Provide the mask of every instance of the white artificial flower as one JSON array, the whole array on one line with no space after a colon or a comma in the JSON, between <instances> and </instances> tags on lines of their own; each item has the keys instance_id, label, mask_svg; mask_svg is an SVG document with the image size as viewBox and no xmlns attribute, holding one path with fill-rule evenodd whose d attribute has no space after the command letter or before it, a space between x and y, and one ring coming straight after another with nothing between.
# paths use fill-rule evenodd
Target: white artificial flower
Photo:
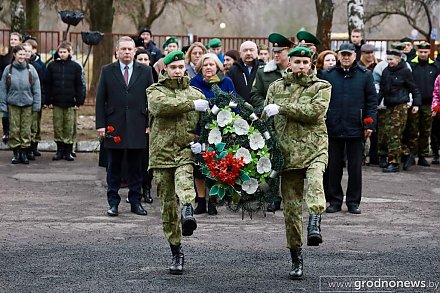
<instances>
[{"instance_id":1,"label":"white artificial flower","mask_svg":"<svg viewBox=\"0 0 440 293\"><path fill-rule=\"evenodd\" d=\"M249 131L249 126L246 120L245 120L241 118L236 118L233 124L234 130L235 128L235 133L239 135L247 135Z\"/></svg>"},{"instance_id":2,"label":"white artificial flower","mask_svg":"<svg viewBox=\"0 0 440 293\"><path fill-rule=\"evenodd\" d=\"M243 182L242 185L242 190L249 194L253 194L257 191L258 187L258 183L257 179L253 178L250 178L252 179Z\"/></svg>"},{"instance_id":3,"label":"white artificial flower","mask_svg":"<svg viewBox=\"0 0 440 293\"><path fill-rule=\"evenodd\" d=\"M217 115L217 120L218 124L220 127L224 127L228 124L232 122L232 116L230 111L226 110L221 110Z\"/></svg>"},{"instance_id":4,"label":"white artificial flower","mask_svg":"<svg viewBox=\"0 0 440 293\"><path fill-rule=\"evenodd\" d=\"M265 157L261 157L258 162L257 165L257 171L259 174L263 174L267 172L270 172L272 167L270 159Z\"/></svg>"},{"instance_id":5,"label":"white artificial flower","mask_svg":"<svg viewBox=\"0 0 440 293\"><path fill-rule=\"evenodd\" d=\"M243 158L243 159L246 165L252 161L251 155L248 149L244 148L245 147L240 147L237 151L234 157L238 159Z\"/></svg>"},{"instance_id":6,"label":"white artificial flower","mask_svg":"<svg viewBox=\"0 0 440 293\"><path fill-rule=\"evenodd\" d=\"M249 141L251 149L254 150L262 149L265 145L265 141L262 135L258 132L254 132L251 136Z\"/></svg>"},{"instance_id":7,"label":"white artificial flower","mask_svg":"<svg viewBox=\"0 0 440 293\"><path fill-rule=\"evenodd\" d=\"M209 132L208 141L210 144L214 144L215 145L222 142L222 135L219 129L218 128L214 128Z\"/></svg>"}]
</instances>

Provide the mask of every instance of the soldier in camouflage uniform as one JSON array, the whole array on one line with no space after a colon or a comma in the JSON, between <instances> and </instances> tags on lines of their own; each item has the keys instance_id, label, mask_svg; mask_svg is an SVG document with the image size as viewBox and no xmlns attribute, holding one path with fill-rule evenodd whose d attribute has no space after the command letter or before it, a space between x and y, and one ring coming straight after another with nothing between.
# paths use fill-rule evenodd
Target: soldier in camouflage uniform
<instances>
[{"instance_id":1,"label":"soldier in camouflage uniform","mask_svg":"<svg viewBox=\"0 0 440 293\"><path fill-rule=\"evenodd\" d=\"M188 236L192 235L197 226L193 213L192 203L196 197L193 182L193 157L192 150L195 154L200 152L200 144L196 144L198 149L188 147L194 138L194 134L199 118L199 112L206 111L209 107L208 102L202 93L189 85L190 79L185 73L184 54L180 51L175 51L164 57L165 72L160 75L158 83L154 84L147 89L148 105L150 116L150 129L149 168L153 170L157 185L157 191L161 201L160 208L164 234L170 245L173 256L172 264L169 268L171 274L182 274L184 262L184 256L181 250L181 236ZM176 193L181 207L181 230L178 214L176 210Z\"/></svg>"},{"instance_id":2,"label":"soldier in camouflage uniform","mask_svg":"<svg viewBox=\"0 0 440 293\"><path fill-rule=\"evenodd\" d=\"M303 271L302 247L303 241L303 219L302 214L303 200L305 199L308 208L309 220L307 231L307 246L318 246L322 241L320 230L321 215L325 209L325 198L323 188L323 176L328 158L327 146L328 144L327 131L324 117L328 107L331 93L331 86L328 82L318 79L311 71L311 58L314 52L304 47L297 47L289 52L290 66L282 78L272 83L268 90L263 115L274 116L274 124L275 132L279 140L280 148L284 158L284 167L281 176L281 190L284 206L284 213L286 229L287 245L290 250L292 259L292 269L289 274L291 279L302 279ZM303 194L305 177L307 179L308 187L306 195Z\"/></svg>"},{"instance_id":3,"label":"soldier in camouflage uniform","mask_svg":"<svg viewBox=\"0 0 440 293\"><path fill-rule=\"evenodd\" d=\"M403 161L408 163L409 155L409 150L402 142L402 135L406 125L407 117L408 103L410 99L409 94L411 91L413 98L412 113L417 113L418 107L421 103L421 99L420 94L415 84L410 70L407 66L405 62L401 60L401 54L399 50L391 49L387 53L388 66L383 71L380 83L379 100L384 100L384 104L386 108L385 120L383 124L384 130L387 134L388 156L388 166L382 170L386 173L399 172L400 168L400 162L403 154ZM409 166L404 163L404 170Z\"/></svg>"}]
</instances>

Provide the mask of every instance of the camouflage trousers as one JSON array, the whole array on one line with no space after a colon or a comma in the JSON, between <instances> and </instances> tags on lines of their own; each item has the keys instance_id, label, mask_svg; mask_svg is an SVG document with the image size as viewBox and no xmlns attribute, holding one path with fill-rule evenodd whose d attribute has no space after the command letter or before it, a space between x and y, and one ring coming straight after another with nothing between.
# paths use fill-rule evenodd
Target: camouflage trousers
<instances>
[{"instance_id":1,"label":"camouflage trousers","mask_svg":"<svg viewBox=\"0 0 440 293\"><path fill-rule=\"evenodd\" d=\"M179 245L181 242L180 209L178 214L176 200L176 193L180 203L180 207L188 203L192 204L196 195L193 181L193 167L190 163L176 168L169 168L153 169L153 174L157 184L157 191L160 198L160 209L164 235L168 242L173 245Z\"/></svg>"},{"instance_id":2,"label":"camouflage trousers","mask_svg":"<svg viewBox=\"0 0 440 293\"><path fill-rule=\"evenodd\" d=\"M32 116L31 135L31 142L40 142L41 140L41 124L42 112L40 111L38 112L32 112Z\"/></svg>"},{"instance_id":3,"label":"camouflage trousers","mask_svg":"<svg viewBox=\"0 0 440 293\"><path fill-rule=\"evenodd\" d=\"M54 137L54 141L58 142L62 142L66 144L74 144L73 136L74 138L75 129L74 131L76 116L76 112L73 107L69 107L65 108L56 106L54 106L53 111L53 117Z\"/></svg>"},{"instance_id":4,"label":"camouflage trousers","mask_svg":"<svg viewBox=\"0 0 440 293\"><path fill-rule=\"evenodd\" d=\"M412 154L422 156L429 156L429 141L431 130L432 122L432 118L431 105L423 105L419 107L419 111L415 114L411 113L411 109L408 110L408 117L406 129L407 140L407 144Z\"/></svg>"},{"instance_id":5,"label":"camouflage trousers","mask_svg":"<svg viewBox=\"0 0 440 293\"><path fill-rule=\"evenodd\" d=\"M29 148L31 144L31 135L32 113L32 106L20 106L8 105L8 111L10 126L10 131L9 144L8 142L10 148Z\"/></svg>"},{"instance_id":6,"label":"camouflage trousers","mask_svg":"<svg viewBox=\"0 0 440 293\"><path fill-rule=\"evenodd\" d=\"M386 111L387 110L383 109L377 111L377 123L378 121L377 127L378 147L378 155L381 156L387 156L388 152L387 139L387 134L384 128L384 123L386 120Z\"/></svg>"},{"instance_id":7,"label":"camouflage trousers","mask_svg":"<svg viewBox=\"0 0 440 293\"><path fill-rule=\"evenodd\" d=\"M402 104L395 106L387 106L386 113L385 121L383 127L382 127L386 133L387 138L388 152L388 163L395 163L399 164L401 159L401 154L409 155L409 149L406 145L402 143L402 136L405 129L407 118L408 104Z\"/></svg>"},{"instance_id":8,"label":"camouflage trousers","mask_svg":"<svg viewBox=\"0 0 440 293\"><path fill-rule=\"evenodd\" d=\"M321 162L313 162L308 168L285 171L281 175L281 190L284 207L284 214L286 230L287 246L289 248L294 248L301 247L303 243L303 219L304 183L304 179L307 179L307 191L305 196L305 200L309 215L319 215L324 212L326 202L323 187L323 176L325 169L325 164Z\"/></svg>"}]
</instances>

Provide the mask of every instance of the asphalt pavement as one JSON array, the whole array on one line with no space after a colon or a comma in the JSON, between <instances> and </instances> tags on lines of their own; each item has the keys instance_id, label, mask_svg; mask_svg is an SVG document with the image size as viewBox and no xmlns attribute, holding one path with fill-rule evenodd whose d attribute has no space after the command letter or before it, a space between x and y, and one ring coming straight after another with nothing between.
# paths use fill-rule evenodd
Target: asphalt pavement
<instances>
[{"instance_id":1,"label":"asphalt pavement","mask_svg":"<svg viewBox=\"0 0 440 293\"><path fill-rule=\"evenodd\" d=\"M182 276L172 276L166 271L171 259L169 246L163 236L160 218L159 201L153 189L154 201L152 205L144 204L148 212L148 216L139 216L131 213L129 204L121 201L118 218L106 216L105 170L97 166L98 153L79 153L75 162L51 161L53 153L47 152L28 165L11 165L11 151L0 151L0 292L217 292L439 292L440 270L440 166L425 167L415 166L409 171L396 174L383 174L378 167L364 167L362 215L347 214L345 205L340 213L323 215L322 226L323 243L318 247L304 247L304 280L293 281L288 278L290 267L290 256L286 245L283 214L279 212L266 214L258 213L251 217L220 207L218 216L197 215L198 227L193 236L184 238L185 270ZM121 197L126 197L127 189L121 189Z\"/></svg>"}]
</instances>

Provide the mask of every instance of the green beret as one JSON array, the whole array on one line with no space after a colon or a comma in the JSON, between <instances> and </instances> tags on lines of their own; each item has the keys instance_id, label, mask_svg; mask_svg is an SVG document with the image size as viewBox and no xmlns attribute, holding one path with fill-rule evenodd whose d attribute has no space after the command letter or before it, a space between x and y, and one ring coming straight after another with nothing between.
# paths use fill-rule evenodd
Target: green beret
<instances>
[{"instance_id":1,"label":"green beret","mask_svg":"<svg viewBox=\"0 0 440 293\"><path fill-rule=\"evenodd\" d=\"M309 49L306 47L298 46L291 50L288 54L289 57L295 56L296 57L306 57L311 58L314 53Z\"/></svg>"},{"instance_id":2,"label":"green beret","mask_svg":"<svg viewBox=\"0 0 440 293\"><path fill-rule=\"evenodd\" d=\"M178 43L177 39L173 36L171 37L170 37L164 42L162 47L163 47L164 50L170 43L174 43L178 44Z\"/></svg>"},{"instance_id":3,"label":"green beret","mask_svg":"<svg viewBox=\"0 0 440 293\"><path fill-rule=\"evenodd\" d=\"M306 31L299 31L296 36L298 41L300 42L303 41L307 44L319 45L321 44L319 40L312 34Z\"/></svg>"},{"instance_id":4,"label":"green beret","mask_svg":"<svg viewBox=\"0 0 440 293\"><path fill-rule=\"evenodd\" d=\"M222 43L220 39L216 38L212 39L208 42L208 47L211 48L217 48L222 46Z\"/></svg>"},{"instance_id":5,"label":"green beret","mask_svg":"<svg viewBox=\"0 0 440 293\"><path fill-rule=\"evenodd\" d=\"M429 49L431 48L431 44L427 42L422 42L418 44L417 47L419 49Z\"/></svg>"},{"instance_id":6,"label":"green beret","mask_svg":"<svg viewBox=\"0 0 440 293\"><path fill-rule=\"evenodd\" d=\"M164 64L167 65L175 61L184 60L184 56L183 52L178 50L179 51L174 51L166 55L163 60Z\"/></svg>"},{"instance_id":7,"label":"green beret","mask_svg":"<svg viewBox=\"0 0 440 293\"><path fill-rule=\"evenodd\" d=\"M272 48L274 52L278 52L284 49L289 48L294 44L289 40L289 39L278 33L273 33L269 35L268 39L272 44Z\"/></svg>"}]
</instances>

